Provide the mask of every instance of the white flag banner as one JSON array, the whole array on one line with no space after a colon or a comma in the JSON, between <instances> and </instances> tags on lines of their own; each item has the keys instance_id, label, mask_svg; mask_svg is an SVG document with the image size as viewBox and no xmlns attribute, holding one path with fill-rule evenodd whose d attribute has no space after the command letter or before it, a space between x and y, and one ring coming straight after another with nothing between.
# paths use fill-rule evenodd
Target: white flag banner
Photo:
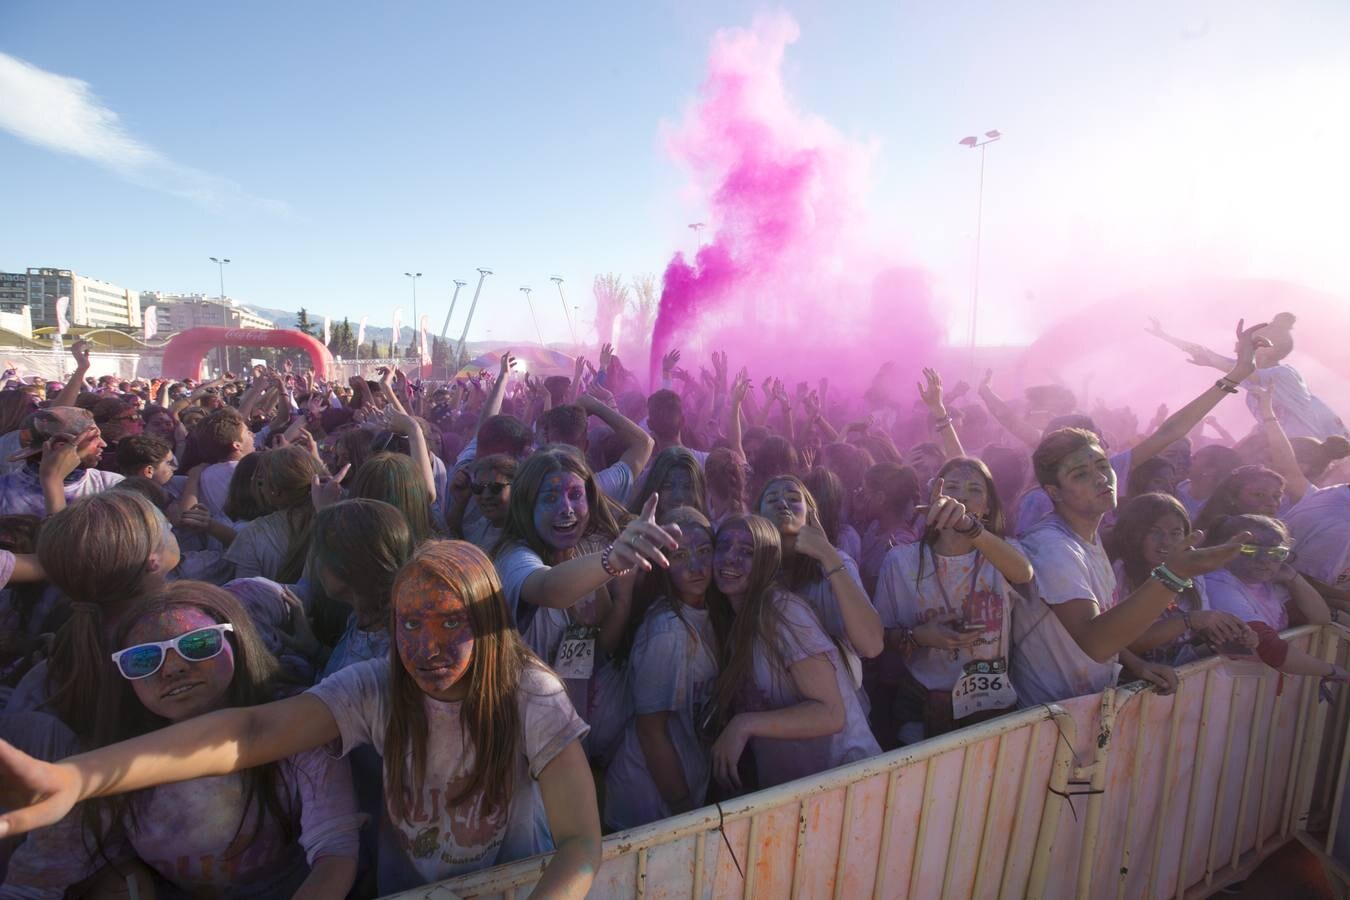
<instances>
[{"instance_id":1,"label":"white flag banner","mask_svg":"<svg viewBox=\"0 0 1350 900\"><path fill-rule=\"evenodd\" d=\"M422 315L419 324L420 338L420 361L422 365L426 365L431 362L428 338L428 316Z\"/></svg>"},{"instance_id":2,"label":"white flag banner","mask_svg":"<svg viewBox=\"0 0 1350 900\"><path fill-rule=\"evenodd\" d=\"M365 343L365 336L368 320L368 316L363 316L360 321L357 340L357 347Z\"/></svg>"},{"instance_id":3,"label":"white flag banner","mask_svg":"<svg viewBox=\"0 0 1350 900\"><path fill-rule=\"evenodd\" d=\"M55 305L56 319L58 334L63 336L69 331L70 324L67 318L67 312L69 307L70 301L69 297L62 296L57 298Z\"/></svg>"},{"instance_id":4,"label":"white flag banner","mask_svg":"<svg viewBox=\"0 0 1350 900\"><path fill-rule=\"evenodd\" d=\"M401 321L402 311L401 307L395 309L393 313L393 336L392 340L394 348L393 356L397 356L397 347L401 342Z\"/></svg>"},{"instance_id":5,"label":"white flag banner","mask_svg":"<svg viewBox=\"0 0 1350 900\"><path fill-rule=\"evenodd\" d=\"M158 331L157 308L155 305L147 306L142 312L143 320L143 338L148 341L156 335Z\"/></svg>"},{"instance_id":6,"label":"white flag banner","mask_svg":"<svg viewBox=\"0 0 1350 900\"><path fill-rule=\"evenodd\" d=\"M331 330L329 317L325 315L323 325L323 342L326 346L331 344Z\"/></svg>"}]
</instances>

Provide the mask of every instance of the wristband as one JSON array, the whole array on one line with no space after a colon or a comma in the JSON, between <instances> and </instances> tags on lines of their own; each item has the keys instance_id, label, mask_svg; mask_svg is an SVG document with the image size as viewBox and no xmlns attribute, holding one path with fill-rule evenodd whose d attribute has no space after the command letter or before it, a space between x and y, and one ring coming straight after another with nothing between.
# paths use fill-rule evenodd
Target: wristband
<instances>
[{"instance_id":1,"label":"wristband","mask_svg":"<svg viewBox=\"0 0 1350 900\"><path fill-rule=\"evenodd\" d=\"M835 574L846 569L846 565L843 561L839 565L824 574L824 580L827 580Z\"/></svg>"},{"instance_id":2,"label":"wristband","mask_svg":"<svg viewBox=\"0 0 1350 900\"><path fill-rule=\"evenodd\" d=\"M971 519L973 524L968 529L962 529L958 527L953 527L953 533L970 539L974 539L984 532L985 528L979 518L966 513Z\"/></svg>"},{"instance_id":3,"label":"wristband","mask_svg":"<svg viewBox=\"0 0 1350 900\"><path fill-rule=\"evenodd\" d=\"M1227 393L1234 394L1239 392L1239 388L1226 378L1222 378L1216 381L1215 386L1216 387Z\"/></svg>"},{"instance_id":4,"label":"wristband","mask_svg":"<svg viewBox=\"0 0 1350 900\"><path fill-rule=\"evenodd\" d=\"M1195 583L1190 579L1184 579L1174 573L1164 565L1159 565L1152 570L1151 577L1158 581L1171 591L1178 594L1193 587Z\"/></svg>"},{"instance_id":5,"label":"wristband","mask_svg":"<svg viewBox=\"0 0 1350 900\"><path fill-rule=\"evenodd\" d=\"M602 551L600 560L602 568L611 578L620 576L624 572L613 567L610 561L612 552L614 549L615 544L610 544Z\"/></svg>"},{"instance_id":6,"label":"wristband","mask_svg":"<svg viewBox=\"0 0 1350 900\"><path fill-rule=\"evenodd\" d=\"M1183 609L1181 612L1181 616L1187 632L1191 632L1194 630L1190 618L1189 611Z\"/></svg>"}]
</instances>

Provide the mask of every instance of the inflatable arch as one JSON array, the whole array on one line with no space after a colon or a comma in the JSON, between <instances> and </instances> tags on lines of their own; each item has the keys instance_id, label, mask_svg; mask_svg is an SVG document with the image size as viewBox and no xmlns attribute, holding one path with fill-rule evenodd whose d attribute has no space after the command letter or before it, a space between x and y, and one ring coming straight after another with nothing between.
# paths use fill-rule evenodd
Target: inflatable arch
<instances>
[{"instance_id":1,"label":"inflatable arch","mask_svg":"<svg viewBox=\"0 0 1350 900\"><path fill-rule=\"evenodd\" d=\"M221 346L272 347L304 350L309 356L315 377L327 379L334 370L334 362L326 346L314 337L290 329L237 329L204 326L188 329L175 335L165 347L161 371L165 377L180 379L200 379L205 358L208 352Z\"/></svg>"}]
</instances>

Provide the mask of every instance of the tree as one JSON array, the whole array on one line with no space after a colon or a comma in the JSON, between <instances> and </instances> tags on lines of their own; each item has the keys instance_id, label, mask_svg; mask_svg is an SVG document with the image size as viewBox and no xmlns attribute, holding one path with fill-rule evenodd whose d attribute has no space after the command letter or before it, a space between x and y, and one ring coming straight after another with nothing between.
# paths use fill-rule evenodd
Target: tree
<instances>
[{"instance_id":1,"label":"tree","mask_svg":"<svg viewBox=\"0 0 1350 900\"><path fill-rule=\"evenodd\" d=\"M296 329L302 333L310 336L314 336L314 327L309 318L306 308L302 307L298 310Z\"/></svg>"},{"instance_id":2,"label":"tree","mask_svg":"<svg viewBox=\"0 0 1350 900\"><path fill-rule=\"evenodd\" d=\"M593 284L593 292L596 303L596 313L595 326L600 344L612 343L615 324L626 308L628 301L628 289L620 276L612 273L597 275Z\"/></svg>"},{"instance_id":3,"label":"tree","mask_svg":"<svg viewBox=\"0 0 1350 900\"><path fill-rule=\"evenodd\" d=\"M344 317L342 321L335 326L332 331L332 339L328 349L336 356L341 356L345 358L354 357L355 343L353 330L348 319Z\"/></svg>"},{"instance_id":4,"label":"tree","mask_svg":"<svg viewBox=\"0 0 1350 900\"><path fill-rule=\"evenodd\" d=\"M642 341L649 336L654 325L660 302L656 278L652 273L633 277L633 296L630 306L631 329L626 329L626 333Z\"/></svg>"}]
</instances>

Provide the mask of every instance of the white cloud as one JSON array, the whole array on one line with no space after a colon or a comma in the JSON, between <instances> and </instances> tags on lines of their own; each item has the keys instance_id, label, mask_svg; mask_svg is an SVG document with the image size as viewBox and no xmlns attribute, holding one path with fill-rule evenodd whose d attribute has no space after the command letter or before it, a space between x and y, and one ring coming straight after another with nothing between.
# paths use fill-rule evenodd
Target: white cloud
<instances>
[{"instance_id":1,"label":"white cloud","mask_svg":"<svg viewBox=\"0 0 1350 900\"><path fill-rule=\"evenodd\" d=\"M283 215L289 211L285 203L246 194L237 183L175 162L125 131L117 113L103 105L86 81L49 72L0 52L0 128L37 146L87 159L105 167L131 183L177 196L212 210L240 204Z\"/></svg>"}]
</instances>

